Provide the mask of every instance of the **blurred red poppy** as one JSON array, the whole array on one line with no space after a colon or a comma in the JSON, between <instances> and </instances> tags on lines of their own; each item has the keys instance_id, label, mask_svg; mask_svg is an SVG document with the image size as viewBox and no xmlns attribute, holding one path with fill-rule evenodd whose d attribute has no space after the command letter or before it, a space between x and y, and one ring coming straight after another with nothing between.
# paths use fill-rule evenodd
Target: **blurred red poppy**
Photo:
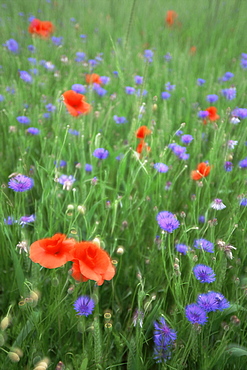
<instances>
[{"instance_id":1,"label":"blurred red poppy","mask_svg":"<svg viewBox=\"0 0 247 370\"><path fill-rule=\"evenodd\" d=\"M64 99L64 103L67 109L72 116L77 116L81 114L87 114L89 113L91 109L91 105L84 101L85 97L85 96L76 92L72 90L69 90L62 94Z\"/></svg>"},{"instance_id":2,"label":"blurred red poppy","mask_svg":"<svg viewBox=\"0 0 247 370\"><path fill-rule=\"evenodd\" d=\"M85 79L87 84L91 84L95 83L97 84L101 84L102 82L99 75L94 73L92 74L86 74Z\"/></svg>"},{"instance_id":3,"label":"blurred red poppy","mask_svg":"<svg viewBox=\"0 0 247 370\"><path fill-rule=\"evenodd\" d=\"M209 175L211 168L206 162L203 162L198 164L197 169L191 172L191 178L196 181L201 179Z\"/></svg>"},{"instance_id":4,"label":"blurred red poppy","mask_svg":"<svg viewBox=\"0 0 247 370\"><path fill-rule=\"evenodd\" d=\"M217 108L213 106L209 107L206 110L209 114L207 118L208 119L211 121L215 121L219 119L220 117L217 113Z\"/></svg>"},{"instance_id":5,"label":"blurred red poppy","mask_svg":"<svg viewBox=\"0 0 247 370\"><path fill-rule=\"evenodd\" d=\"M29 33L38 35L44 38L46 38L50 36L54 31L54 24L53 26L52 22L46 21L42 21L38 19L34 18L31 22L28 29Z\"/></svg>"},{"instance_id":6,"label":"blurred red poppy","mask_svg":"<svg viewBox=\"0 0 247 370\"><path fill-rule=\"evenodd\" d=\"M30 249L30 253L29 257L33 262L38 263L42 266L50 269L59 267L65 264L66 262L71 261L71 252L75 245L76 241L73 239L67 239L66 235L58 233L53 236L54 237L49 238L41 239L31 244Z\"/></svg>"},{"instance_id":7,"label":"blurred red poppy","mask_svg":"<svg viewBox=\"0 0 247 370\"><path fill-rule=\"evenodd\" d=\"M147 136L151 134L151 130L147 128L149 127L146 126L141 126L141 128L140 126L136 132L136 137L140 139L144 139Z\"/></svg>"},{"instance_id":8,"label":"blurred red poppy","mask_svg":"<svg viewBox=\"0 0 247 370\"><path fill-rule=\"evenodd\" d=\"M175 21L178 16L176 12L173 10L168 10L166 14L165 21L165 22L168 27L172 27L174 25Z\"/></svg>"}]
</instances>

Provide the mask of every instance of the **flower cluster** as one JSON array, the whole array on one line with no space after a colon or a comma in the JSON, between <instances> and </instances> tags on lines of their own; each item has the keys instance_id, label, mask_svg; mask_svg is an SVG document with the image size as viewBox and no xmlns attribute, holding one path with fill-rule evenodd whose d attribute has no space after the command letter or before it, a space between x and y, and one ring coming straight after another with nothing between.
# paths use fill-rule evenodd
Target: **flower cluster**
<instances>
[{"instance_id":1,"label":"flower cluster","mask_svg":"<svg viewBox=\"0 0 247 370\"><path fill-rule=\"evenodd\" d=\"M115 269L108 254L105 250L101 249L99 245L93 242L84 241L78 242L71 238L67 238L64 234L57 233L53 237L37 240L30 247L30 258L33 262L38 263L43 267L51 269L59 267L70 261L73 261L72 270L72 276L75 280L84 282L90 280L96 281L97 285L102 285L105 280L111 280L115 274Z\"/></svg>"}]
</instances>

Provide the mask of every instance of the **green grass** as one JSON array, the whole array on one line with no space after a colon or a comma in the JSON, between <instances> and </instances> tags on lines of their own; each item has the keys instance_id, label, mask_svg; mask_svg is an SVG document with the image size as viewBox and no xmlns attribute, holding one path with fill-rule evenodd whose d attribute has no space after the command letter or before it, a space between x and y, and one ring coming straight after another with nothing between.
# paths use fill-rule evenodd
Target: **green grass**
<instances>
[{"instance_id":1,"label":"green grass","mask_svg":"<svg viewBox=\"0 0 247 370\"><path fill-rule=\"evenodd\" d=\"M147 370L156 369L245 370L247 365L246 326L246 208L239 205L240 198L246 196L246 170L239 168L238 163L247 156L245 119L236 125L230 123L230 112L237 107L246 108L246 70L240 66L241 54L247 52L245 29L247 5L244 1L148 1L50 1L26 1L11 0L1 3L0 45L13 38L20 44L17 55L1 47L0 92L5 98L0 104L1 133L0 138L1 179L0 238L0 306L1 318L10 317L10 325L0 331L0 369L33 369L42 358L49 358L49 369L55 369L60 360L66 370L107 369ZM31 261L28 254L16 247L19 242L26 240L28 247L36 240L50 237L57 233L63 233L79 241L99 238L102 246L110 255L116 268L116 276L99 287L92 281L77 284L70 274L71 262L57 269L46 269ZM91 72L89 64L74 62L77 52L85 52L87 60L100 56L104 59L93 69L98 75L110 77L106 95L101 97L87 87L86 99L92 106L91 114L74 118L67 113L60 95L76 83L85 85L85 74ZM185 307L196 301L198 295L210 290L221 292L230 303L229 309L208 313L208 322L200 327L193 326L185 317ZM153 357L153 323L162 316L178 336L171 350L171 359L158 364ZM63 46L54 46L51 40L31 36L28 32L30 14L55 24L54 36L63 37ZM195 138L187 149L189 160L179 160L167 145L176 142L184 147L176 133L179 129ZM30 191L19 193L8 188L9 175L19 173L34 178L35 185ZM161 210L175 213L181 225L171 234L162 232L155 218ZM78 296L88 294L97 302L94 313L87 317L77 317L73 305ZM198 263L209 265L216 272L216 281L210 284L202 284L195 279L192 269ZM143 124L153 131L146 139L151 151L138 158L135 131ZM216 123L203 124L196 114L211 105L217 107L220 118ZM192 180L190 174L200 162L208 161L212 168L209 176L198 182ZM134 75L144 76L144 82L139 89L148 91L147 96L126 95L125 86L135 86ZM215 244L214 254L193 249L194 239L205 238ZM8 225L3 222L9 216L16 218L36 214L35 222L21 227L19 223ZM166 11L171 9L177 12L180 26L167 28L164 22ZM55 181L62 174L72 175L77 179L69 191ZM31 84L25 83L17 71L28 71L32 68L39 69ZM238 249L232 251L234 258L230 260L218 246L219 239ZM221 93L221 89L236 86L237 97L228 101ZM110 153L108 158L100 161L91 154L98 148L106 148ZM167 81L177 86L168 100L161 100ZM23 355L18 363L11 362L7 353L21 348ZM186 256L179 254L174 247L177 242L192 247ZM227 208L219 211L210 208L214 198L222 199ZM158 173L152 166L159 161L169 165L168 173ZM143 313L143 325L134 325L133 317L137 309ZM48 102L57 107L48 120L43 117ZM16 116L27 115L31 121L30 126L17 123ZM227 70L235 74L231 81L223 82L218 80ZM142 55L147 48L153 51L153 62L148 63ZM56 65L52 72L38 63L43 59ZM127 117L127 123L118 126L113 119L114 115ZM212 105L205 100L208 94L217 94L220 99ZM27 127L36 127L41 131L38 136L27 135ZM224 171L224 162L231 160L234 166L231 172ZM239 141L233 150L228 148L227 140ZM86 163L93 164L92 174L83 170ZM196 86L198 77L207 80L204 86ZM55 167L61 160L67 160L66 168ZM205 224L197 222L200 215L206 216ZM35 45L36 51L32 55L27 45ZM37 65L30 64L29 57L37 58ZM69 134L69 129L80 131L78 136ZM171 53L172 60L168 63L163 56ZM189 53L192 45L197 47L195 55ZM6 90L7 86L16 91L13 95ZM170 190L165 189L167 182L171 182ZM139 117L142 105L146 111ZM123 247L124 253L119 254L119 247ZM85 41L80 34L88 35ZM61 60L66 55L67 63Z\"/></svg>"}]
</instances>

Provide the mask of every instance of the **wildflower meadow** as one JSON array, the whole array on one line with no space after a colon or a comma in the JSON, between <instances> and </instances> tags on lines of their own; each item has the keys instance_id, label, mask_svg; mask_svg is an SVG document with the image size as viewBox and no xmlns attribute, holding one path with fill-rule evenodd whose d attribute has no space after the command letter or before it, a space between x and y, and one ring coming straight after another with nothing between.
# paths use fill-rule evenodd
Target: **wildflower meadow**
<instances>
[{"instance_id":1,"label":"wildflower meadow","mask_svg":"<svg viewBox=\"0 0 247 370\"><path fill-rule=\"evenodd\" d=\"M46 370L162 370L247 370L247 67L246 0L196 0L176 1L126 0L39 0L0 0L0 140L1 176L0 239L0 369Z\"/></svg>"}]
</instances>

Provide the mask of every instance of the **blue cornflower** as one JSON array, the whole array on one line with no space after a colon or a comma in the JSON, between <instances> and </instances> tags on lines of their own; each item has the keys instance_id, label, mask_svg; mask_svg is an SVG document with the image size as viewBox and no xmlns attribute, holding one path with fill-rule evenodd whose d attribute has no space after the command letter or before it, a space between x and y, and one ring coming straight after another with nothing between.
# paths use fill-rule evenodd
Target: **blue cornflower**
<instances>
[{"instance_id":1,"label":"blue cornflower","mask_svg":"<svg viewBox=\"0 0 247 370\"><path fill-rule=\"evenodd\" d=\"M29 51L31 51L33 54L36 50L36 49L34 45L28 45L28 47L27 47Z\"/></svg>"},{"instance_id":2,"label":"blue cornflower","mask_svg":"<svg viewBox=\"0 0 247 370\"><path fill-rule=\"evenodd\" d=\"M197 299L197 304L203 309L207 312L215 311L219 310L221 311L231 306L230 305L230 304L221 293L217 293L213 291L204 294L200 294Z\"/></svg>"},{"instance_id":3,"label":"blue cornflower","mask_svg":"<svg viewBox=\"0 0 247 370\"><path fill-rule=\"evenodd\" d=\"M164 56L165 61L170 62L172 59L172 57L170 53L169 52L165 55Z\"/></svg>"},{"instance_id":4,"label":"blue cornflower","mask_svg":"<svg viewBox=\"0 0 247 370\"><path fill-rule=\"evenodd\" d=\"M226 171L227 172L231 172L233 168L233 163L229 161L227 161L224 163L224 167Z\"/></svg>"},{"instance_id":5,"label":"blue cornflower","mask_svg":"<svg viewBox=\"0 0 247 370\"><path fill-rule=\"evenodd\" d=\"M122 116L123 117L120 117L116 115L113 116L114 121L118 124L123 124L127 122L127 119L126 118Z\"/></svg>"},{"instance_id":6,"label":"blue cornflower","mask_svg":"<svg viewBox=\"0 0 247 370\"><path fill-rule=\"evenodd\" d=\"M206 81L204 79L198 78L197 81L197 85L200 86L204 84L205 84Z\"/></svg>"},{"instance_id":7,"label":"blue cornflower","mask_svg":"<svg viewBox=\"0 0 247 370\"><path fill-rule=\"evenodd\" d=\"M134 78L134 80L137 85L141 85L143 82L143 77L138 75L137 74Z\"/></svg>"},{"instance_id":8,"label":"blue cornflower","mask_svg":"<svg viewBox=\"0 0 247 370\"><path fill-rule=\"evenodd\" d=\"M19 224L23 227L27 224L28 224L35 221L36 217L33 213L32 215L28 216L22 216L19 221Z\"/></svg>"},{"instance_id":9,"label":"blue cornflower","mask_svg":"<svg viewBox=\"0 0 247 370\"><path fill-rule=\"evenodd\" d=\"M37 65L37 61L36 58L34 58L30 57L29 59L28 57L28 60L30 63L35 65L36 63Z\"/></svg>"},{"instance_id":10,"label":"blue cornflower","mask_svg":"<svg viewBox=\"0 0 247 370\"><path fill-rule=\"evenodd\" d=\"M93 153L93 156L99 159L106 159L108 157L109 153L106 149L102 148L100 148L96 149Z\"/></svg>"},{"instance_id":11,"label":"blue cornflower","mask_svg":"<svg viewBox=\"0 0 247 370\"><path fill-rule=\"evenodd\" d=\"M135 88L127 86L126 88L125 86L125 92L129 95L134 95L135 93Z\"/></svg>"},{"instance_id":12,"label":"blue cornflower","mask_svg":"<svg viewBox=\"0 0 247 370\"><path fill-rule=\"evenodd\" d=\"M86 92L86 87L84 85L80 84L73 84L71 88L72 90L80 94L85 94Z\"/></svg>"},{"instance_id":13,"label":"blue cornflower","mask_svg":"<svg viewBox=\"0 0 247 370\"><path fill-rule=\"evenodd\" d=\"M148 49L147 48L144 52L144 59L145 57L147 61L151 63L153 61L152 57L153 59L153 51Z\"/></svg>"},{"instance_id":14,"label":"blue cornflower","mask_svg":"<svg viewBox=\"0 0 247 370\"><path fill-rule=\"evenodd\" d=\"M103 85L107 85L110 81L110 77L106 76L100 76L100 79Z\"/></svg>"},{"instance_id":15,"label":"blue cornflower","mask_svg":"<svg viewBox=\"0 0 247 370\"><path fill-rule=\"evenodd\" d=\"M220 79L225 82L225 81L229 81L230 79L234 77L234 74L230 72L226 72L222 78Z\"/></svg>"},{"instance_id":16,"label":"blue cornflower","mask_svg":"<svg viewBox=\"0 0 247 370\"><path fill-rule=\"evenodd\" d=\"M34 185L34 183L33 179L24 175L20 174L11 178L8 184L8 187L16 192L22 192L30 190Z\"/></svg>"},{"instance_id":17,"label":"blue cornflower","mask_svg":"<svg viewBox=\"0 0 247 370\"><path fill-rule=\"evenodd\" d=\"M247 67L247 60L246 59L242 59L240 63L242 68L246 69Z\"/></svg>"},{"instance_id":18,"label":"blue cornflower","mask_svg":"<svg viewBox=\"0 0 247 370\"><path fill-rule=\"evenodd\" d=\"M205 239L197 239L195 240L194 241L194 248L204 250L205 252L214 253L214 244L211 242Z\"/></svg>"},{"instance_id":19,"label":"blue cornflower","mask_svg":"<svg viewBox=\"0 0 247 370\"><path fill-rule=\"evenodd\" d=\"M89 164L85 164L85 171L88 172L92 172L93 168L93 166Z\"/></svg>"},{"instance_id":20,"label":"blue cornflower","mask_svg":"<svg viewBox=\"0 0 247 370\"><path fill-rule=\"evenodd\" d=\"M183 160L187 160L189 158L189 154L186 153L187 148L185 147L183 147L175 143L171 143L173 144L169 144L168 146L179 159Z\"/></svg>"},{"instance_id":21,"label":"blue cornflower","mask_svg":"<svg viewBox=\"0 0 247 370\"><path fill-rule=\"evenodd\" d=\"M210 94L209 96L208 94L206 100L211 103L213 103L217 101L218 99L218 95L214 94Z\"/></svg>"},{"instance_id":22,"label":"blue cornflower","mask_svg":"<svg viewBox=\"0 0 247 370\"><path fill-rule=\"evenodd\" d=\"M29 134L33 135L37 135L41 132L40 131L38 128L30 127L26 130Z\"/></svg>"},{"instance_id":23,"label":"blue cornflower","mask_svg":"<svg viewBox=\"0 0 247 370\"><path fill-rule=\"evenodd\" d=\"M13 39L8 39L10 40L7 40L5 44L2 45L8 48L7 49L11 52L16 54L16 52L17 54L19 50L19 46L17 41Z\"/></svg>"},{"instance_id":24,"label":"blue cornflower","mask_svg":"<svg viewBox=\"0 0 247 370\"><path fill-rule=\"evenodd\" d=\"M58 37L53 36L51 37L51 41L52 41L54 45L59 46L63 44L63 37Z\"/></svg>"},{"instance_id":25,"label":"blue cornflower","mask_svg":"<svg viewBox=\"0 0 247 370\"><path fill-rule=\"evenodd\" d=\"M45 61L42 65L48 70L53 71L55 69L55 65L51 62L49 61Z\"/></svg>"},{"instance_id":26,"label":"blue cornflower","mask_svg":"<svg viewBox=\"0 0 247 370\"><path fill-rule=\"evenodd\" d=\"M165 87L167 91L171 91L175 90L176 86L177 85L173 85L169 82L168 81L165 85Z\"/></svg>"},{"instance_id":27,"label":"blue cornflower","mask_svg":"<svg viewBox=\"0 0 247 370\"><path fill-rule=\"evenodd\" d=\"M175 134L177 136L181 136L183 133L183 131L181 130L177 130Z\"/></svg>"},{"instance_id":28,"label":"blue cornflower","mask_svg":"<svg viewBox=\"0 0 247 370\"><path fill-rule=\"evenodd\" d=\"M154 358L156 362L160 362L165 361L171 357L171 348L173 344L174 341L176 340L177 336L176 332L167 325L164 318L162 316L159 320L154 322L154 338L153 336L154 344Z\"/></svg>"},{"instance_id":29,"label":"blue cornflower","mask_svg":"<svg viewBox=\"0 0 247 370\"><path fill-rule=\"evenodd\" d=\"M32 83L32 77L28 72L24 71L19 71L20 78L24 81L28 83Z\"/></svg>"},{"instance_id":30,"label":"blue cornflower","mask_svg":"<svg viewBox=\"0 0 247 370\"><path fill-rule=\"evenodd\" d=\"M68 183L72 184L77 180L73 177L75 176L69 175L70 176L66 175L62 174L64 175L62 175L57 179L57 183L58 182L63 185L67 185Z\"/></svg>"},{"instance_id":31,"label":"blue cornflower","mask_svg":"<svg viewBox=\"0 0 247 370\"><path fill-rule=\"evenodd\" d=\"M8 216L6 220L6 218L4 218L4 224L7 225L14 225L12 224L17 223L17 219L16 221L13 216Z\"/></svg>"},{"instance_id":32,"label":"blue cornflower","mask_svg":"<svg viewBox=\"0 0 247 370\"><path fill-rule=\"evenodd\" d=\"M193 269L194 274L197 280L201 282L202 283L211 283L215 281L216 279L215 274L212 268L206 265L201 264L197 264Z\"/></svg>"},{"instance_id":33,"label":"blue cornflower","mask_svg":"<svg viewBox=\"0 0 247 370\"><path fill-rule=\"evenodd\" d=\"M28 71L34 75L38 75L39 74L39 70L37 68L33 68Z\"/></svg>"},{"instance_id":34,"label":"blue cornflower","mask_svg":"<svg viewBox=\"0 0 247 370\"><path fill-rule=\"evenodd\" d=\"M74 308L78 315L82 315L87 317L87 316L92 314L93 310L94 310L95 304L94 300L88 296L84 295L86 296L80 296L74 303Z\"/></svg>"},{"instance_id":35,"label":"blue cornflower","mask_svg":"<svg viewBox=\"0 0 247 370\"><path fill-rule=\"evenodd\" d=\"M209 116L209 112L207 111L199 111L197 115L198 117L199 118L204 119L208 117Z\"/></svg>"},{"instance_id":36,"label":"blue cornflower","mask_svg":"<svg viewBox=\"0 0 247 370\"><path fill-rule=\"evenodd\" d=\"M77 52L76 55L75 61L77 62L81 62L85 60L86 56L87 55L83 52Z\"/></svg>"},{"instance_id":37,"label":"blue cornflower","mask_svg":"<svg viewBox=\"0 0 247 370\"><path fill-rule=\"evenodd\" d=\"M139 96L142 94L142 96L146 96L148 93L149 92L145 89L141 91L141 89L137 89L136 91L136 95Z\"/></svg>"},{"instance_id":38,"label":"blue cornflower","mask_svg":"<svg viewBox=\"0 0 247 370\"><path fill-rule=\"evenodd\" d=\"M30 123L30 119L28 117L24 116L19 116L16 118L19 123L24 124L29 124Z\"/></svg>"},{"instance_id":39,"label":"blue cornflower","mask_svg":"<svg viewBox=\"0 0 247 370\"><path fill-rule=\"evenodd\" d=\"M243 198L241 199L239 204L241 205L239 206L245 206L246 208L247 204L247 198Z\"/></svg>"},{"instance_id":40,"label":"blue cornflower","mask_svg":"<svg viewBox=\"0 0 247 370\"><path fill-rule=\"evenodd\" d=\"M234 149L234 148L238 143L238 141L234 140L228 140L228 141L227 145L229 149Z\"/></svg>"},{"instance_id":41,"label":"blue cornflower","mask_svg":"<svg viewBox=\"0 0 247 370\"><path fill-rule=\"evenodd\" d=\"M178 243L178 244L175 245L176 250L180 253L186 255L189 249L189 247L187 245Z\"/></svg>"},{"instance_id":42,"label":"blue cornflower","mask_svg":"<svg viewBox=\"0 0 247 370\"><path fill-rule=\"evenodd\" d=\"M68 129L68 133L72 134L70 135L79 136L80 134L80 132L76 130L70 129Z\"/></svg>"},{"instance_id":43,"label":"blue cornflower","mask_svg":"<svg viewBox=\"0 0 247 370\"><path fill-rule=\"evenodd\" d=\"M199 305L195 303L193 303L191 304L186 306L185 311L186 318L193 324L195 324L204 325L207 321L207 315L205 311Z\"/></svg>"},{"instance_id":44,"label":"blue cornflower","mask_svg":"<svg viewBox=\"0 0 247 370\"><path fill-rule=\"evenodd\" d=\"M240 161L238 165L239 165L240 168L247 168L247 158L244 158L244 159Z\"/></svg>"},{"instance_id":45,"label":"blue cornflower","mask_svg":"<svg viewBox=\"0 0 247 370\"><path fill-rule=\"evenodd\" d=\"M162 92L161 94L161 98L164 100L166 100L170 98L171 94L165 91L166 92Z\"/></svg>"},{"instance_id":46,"label":"blue cornflower","mask_svg":"<svg viewBox=\"0 0 247 370\"><path fill-rule=\"evenodd\" d=\"M44 114L43 112L43 118L48 119L52 116L51 115L49 112L45 112Z\"/></svg>"},{"instance_id":47,"label":"blue cornflower","mask_svg":"<svg viewBox=\"0 0 247 370\"><path fill-rule=\"evenodd\" d=\"M247 118L247 108L238 108L238 107L234 109L231 113L232 116L237 117L241 119L243 119Z\"/></svg>"},{"instance_id":48,"label":"blue cornflower","mask_svg":"<svg viewBox=\"0 0 247 370\"><path fill-rule=\"evenodd\" d=\"M67 162L64 160L60 160L58 163L55 159L54 163L58 169L59 167L62 168L63 168L67 166Z\"/></svg>"},{"instance_id":49,"label":"blue cornflower","mask_svg":"<svg viewBox=\"0 0 247 370\"><path fill-rule=\"evenodd\" d=\"M46 105L45 108L46 108L48 112L53 112L56 110L56 106L54 106L54 105L50 103Z\"/></svg>"},{"instance_id":50,"label":"blue cornflower","mask_svg":"<svg viewBox=\"0 0 247 370\"><path fill-rule=\"evenodd\" d=\"M97 65L98 63L98 61L94 59L89 59L88 62L91 67L93 67Z\"/></svg>"},{"instance_id":51,"label":"blue cornflower","mask_svg":"<svg viewBox=\"0 0 247 370\"><path fill-rule=\"evenodd\" d=\"M184 134L186 135L181 136L181 138L180 138L182 143L186 145L190 144L192 140L193 141L194 140L193 136L188 134Z\"/></svg>"},{"instance_id":52,"label":"blue cornflower","mask_svg":"<svg viewBox=\"0 0 247 370\"><path fill-rule=\"evenodd\" d=\"M235 87L231 87L231 88L221 90L222 95L228 100L234 100L232 99L236 98L236 89Z\"/></svg>"},{"instance_id":53,"label":"blue cornflower","mask_svg":"<svg viewBox=\"0 0 247 370\"><path fill-rule=\"evenodd\" d=\"M87 35L83 34L81 34L80 37L81 38L85 40L87 37Z\"/></svg>"},{"instance_id":54,"label":"blue cornflower","mask_svg":"<svg viewBox=\"0 0 247 370\"><path fill-rule=\"evenodd\" d=\"M5 97L4 96L0 94L0 102L4 101L5 99Z\"/></svg>"},{"instance_id":55,"label":"blue cornflower","mask_svg":"<svg viewBox=\"0 0 247 370\"><path fill-rule=\"evenodd\" d=\"M198 217L198 222L201 223L205 223L205 216L201 215Z\"/></svg>"},{"instance_id":56,"label":"blue cornflower","mask_svg":"<svg viewBox=\"0 0 247 370\"><path fill-rule=\"evenodd\" d=\"M99 96L103 96L107 94L107 90L100 86L101 85L95 84L93 85L99 85L96 87L94 87L94 89Z\"/></svg>"},{"instance_id":57,"label":"blue cornflower","mask_svg":"<svg viewBox=\"0 0 247 370\"><path fill-rule=\"evenodd\" d=\"M152 166L159 172L162 173L166 173L169 169L169 168L166 164L162 163L156 163Z\"/></svg>"},{"instance_id":58,"label":"blue cornflower","mask_svg":"<svg viewBox=\"0 0 247 370\"><path fill-rule=\"evenodd\" d=\"M165 230L166 232L171 233L180 226L180 222L177 219L175 215L170 212L166 211L163 211L159 213L158 214L156 218L156 219L161 229Z\"/></svg>"}]
</instances>

